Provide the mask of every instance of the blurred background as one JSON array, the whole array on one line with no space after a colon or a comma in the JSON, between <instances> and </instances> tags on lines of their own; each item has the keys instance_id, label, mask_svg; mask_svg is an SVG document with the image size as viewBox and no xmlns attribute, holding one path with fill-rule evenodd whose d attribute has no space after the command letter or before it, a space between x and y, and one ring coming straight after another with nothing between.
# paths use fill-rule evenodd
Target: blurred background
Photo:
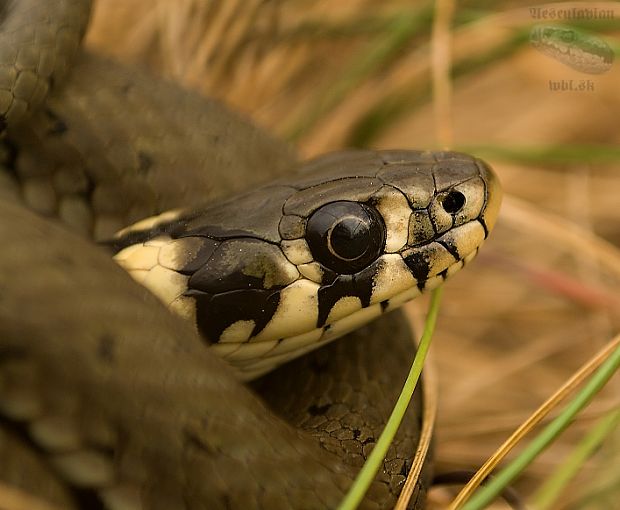
<instances>
[{"instance_id":1,"label":"blurred background","mask_svg":"<svg viewBox=\"0 0 620 510\"><path fill-rule=\"evenodd\" d=\"M439 389L436 447L437 470L476 469L512 430L620 329L620 59L600 74L586 74L530 44L530 32L536 24L577 27L615 52L620 48L620 4L613 2L577 2L534 5L515 1L464 0L456 3L450 30L452 69L441 106L433 93L431 37L435 2L418 0L349 0L345 2L294 0L98 0L87 42L90 49L151 69L155 73L222 100L278 136L292 141L305 158L344 147L401 148L440 148L436 133L443 131L454 149L469 151L491 163L500 176L507 197L496 229L475 263L448 282L431 357ZM555 508L620 508L620 434L616 430L586 465ZM515 486L528 498L604 414L620 406L620 379L616 376L552 447L530 466ZM420 323L426 303L417 301L408 308L414 323ZM439 509L450 497L442 490L432 496ZM585 57L598 58L595 46L584 44Z\"/></svg>"}]
</instances>

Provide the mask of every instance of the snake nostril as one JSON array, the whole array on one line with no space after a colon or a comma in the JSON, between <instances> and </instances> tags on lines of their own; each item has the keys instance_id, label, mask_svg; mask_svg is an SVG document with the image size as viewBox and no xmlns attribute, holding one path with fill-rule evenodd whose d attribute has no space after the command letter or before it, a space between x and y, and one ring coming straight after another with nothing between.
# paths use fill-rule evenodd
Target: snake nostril
<instances>
[{"instance_id":1,"label":"snake nostril","mask_svg":"<svg viewBox=\"0 0 620 510\"><path fill-rule=\"evenodd\" d=\"M440 200L442 206L447 213L452 214L456 213L465 205L466 199L465 195L458 191L451 191L442 197Z\"/></svg>"}]
</instances>

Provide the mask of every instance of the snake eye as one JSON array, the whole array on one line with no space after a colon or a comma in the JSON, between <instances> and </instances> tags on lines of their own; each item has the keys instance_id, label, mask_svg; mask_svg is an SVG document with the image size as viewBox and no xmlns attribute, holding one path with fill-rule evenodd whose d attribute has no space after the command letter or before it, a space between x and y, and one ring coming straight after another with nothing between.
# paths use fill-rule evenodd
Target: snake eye
<instances>
[{"instance_id":1,"label":"snake eye","mask_svg":"<svg viewBox=\"0 0 620 510\"><path fill-rule=\"evenodd\" d=\"M455 214L465 205L466 199L464 194L458 191L451 191L440 198L441 205L446 212L450 214Z\"/></svg>"},{"instance_id":2,"label":"snake eye","mask_svg":"<svg viewBox=\"0 0 620 510\"><path fill-rule=\"evenodd\" d=\"M379 256L383 248L385 240L385 227L379 213L371 207L356 202L344 201L337 201L325 205L314 212L307 222L306 239L315 259L329 269L342 274L353 274L364 268Z\"/></svg>"}]
</instances>

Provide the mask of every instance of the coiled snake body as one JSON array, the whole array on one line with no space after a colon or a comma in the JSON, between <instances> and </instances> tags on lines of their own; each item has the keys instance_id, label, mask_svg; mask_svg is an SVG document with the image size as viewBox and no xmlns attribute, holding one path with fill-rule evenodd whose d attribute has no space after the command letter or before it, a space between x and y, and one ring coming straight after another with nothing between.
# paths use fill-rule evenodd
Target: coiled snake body
<instances>
[{"instance_id":1,"label":"coiled snake body","mask_svg":"<svg viewBox=\"0 0 620 510\"><path fill-rule=\"evenodd\" d=\"M79 52L79 42L88 17L89 1L22 1L5 4L0 42L0 107L6 127L0 187L0 409L8 428L0 443L7 461L0 470L1 478L67 507L100 505L110 508L334 508L380 432L413 352L406 324L396 313L362 325L438 284L473 258L496 220L500 191L494 175L482 161L459 153L404 151L338 153L304 164L295 174L283 175L296 165L292 151L220 105L118 65ZM364 508L388 507L397 495L417 440L421 402L418 394L380 473L363 504ZM284 365L254 384L266 395L267 405L238 380L256 376L353 330L344 339ZM70 493L59 479L81 489ZM104 249L112 248L121 270ZM25 439L37 455L19 443Z\"/></svg>"}]
</instances>

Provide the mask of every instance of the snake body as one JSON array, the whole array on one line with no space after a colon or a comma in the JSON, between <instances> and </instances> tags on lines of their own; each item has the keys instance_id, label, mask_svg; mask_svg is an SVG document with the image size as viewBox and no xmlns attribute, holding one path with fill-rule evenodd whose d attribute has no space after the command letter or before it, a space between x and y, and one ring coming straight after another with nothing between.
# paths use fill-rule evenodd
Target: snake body
<instances>
[{"instance_id":1,"label":"snake body","mask_svg":"<svg viewBox=\"0 0 620 510\"><path fill-rule=\"evenodd\" d=\"M496 219L500 191L495 177L485 163L463 154L408 151L339 153L306 164L292 176L282 174L297 166L292 150L220 105L121 66L77 51L90 5L83 0L22 1L4 7L0 50L9 54L0 73L0 107L7 129L0 185L0 237L5 248L0 256L0 414L42 454L23 463L41 474L24 478L3 470L2 478L64 505L92 506L93 497L107 508L333 508L342 497L385 422L413 350L405 320L395 312L364 327L363 324L442 281L474 256ZM364 508L386 508L398 493L419 433L421 401L418 394L383 467L363 504ZM345 338L285 365L254 384L265 393L269 407L237 379L239 373L247 379L355 329ZM105 252L84 237L112 246L119 264L154 293L135 283ZM86 503L56 484L60 478L91 493ZM236 375L214 353L235 364ZM152 215L157 217L120 230L126 225ZM39 39L48 50L37 52Z\"/></svg>"}]
</instances>

